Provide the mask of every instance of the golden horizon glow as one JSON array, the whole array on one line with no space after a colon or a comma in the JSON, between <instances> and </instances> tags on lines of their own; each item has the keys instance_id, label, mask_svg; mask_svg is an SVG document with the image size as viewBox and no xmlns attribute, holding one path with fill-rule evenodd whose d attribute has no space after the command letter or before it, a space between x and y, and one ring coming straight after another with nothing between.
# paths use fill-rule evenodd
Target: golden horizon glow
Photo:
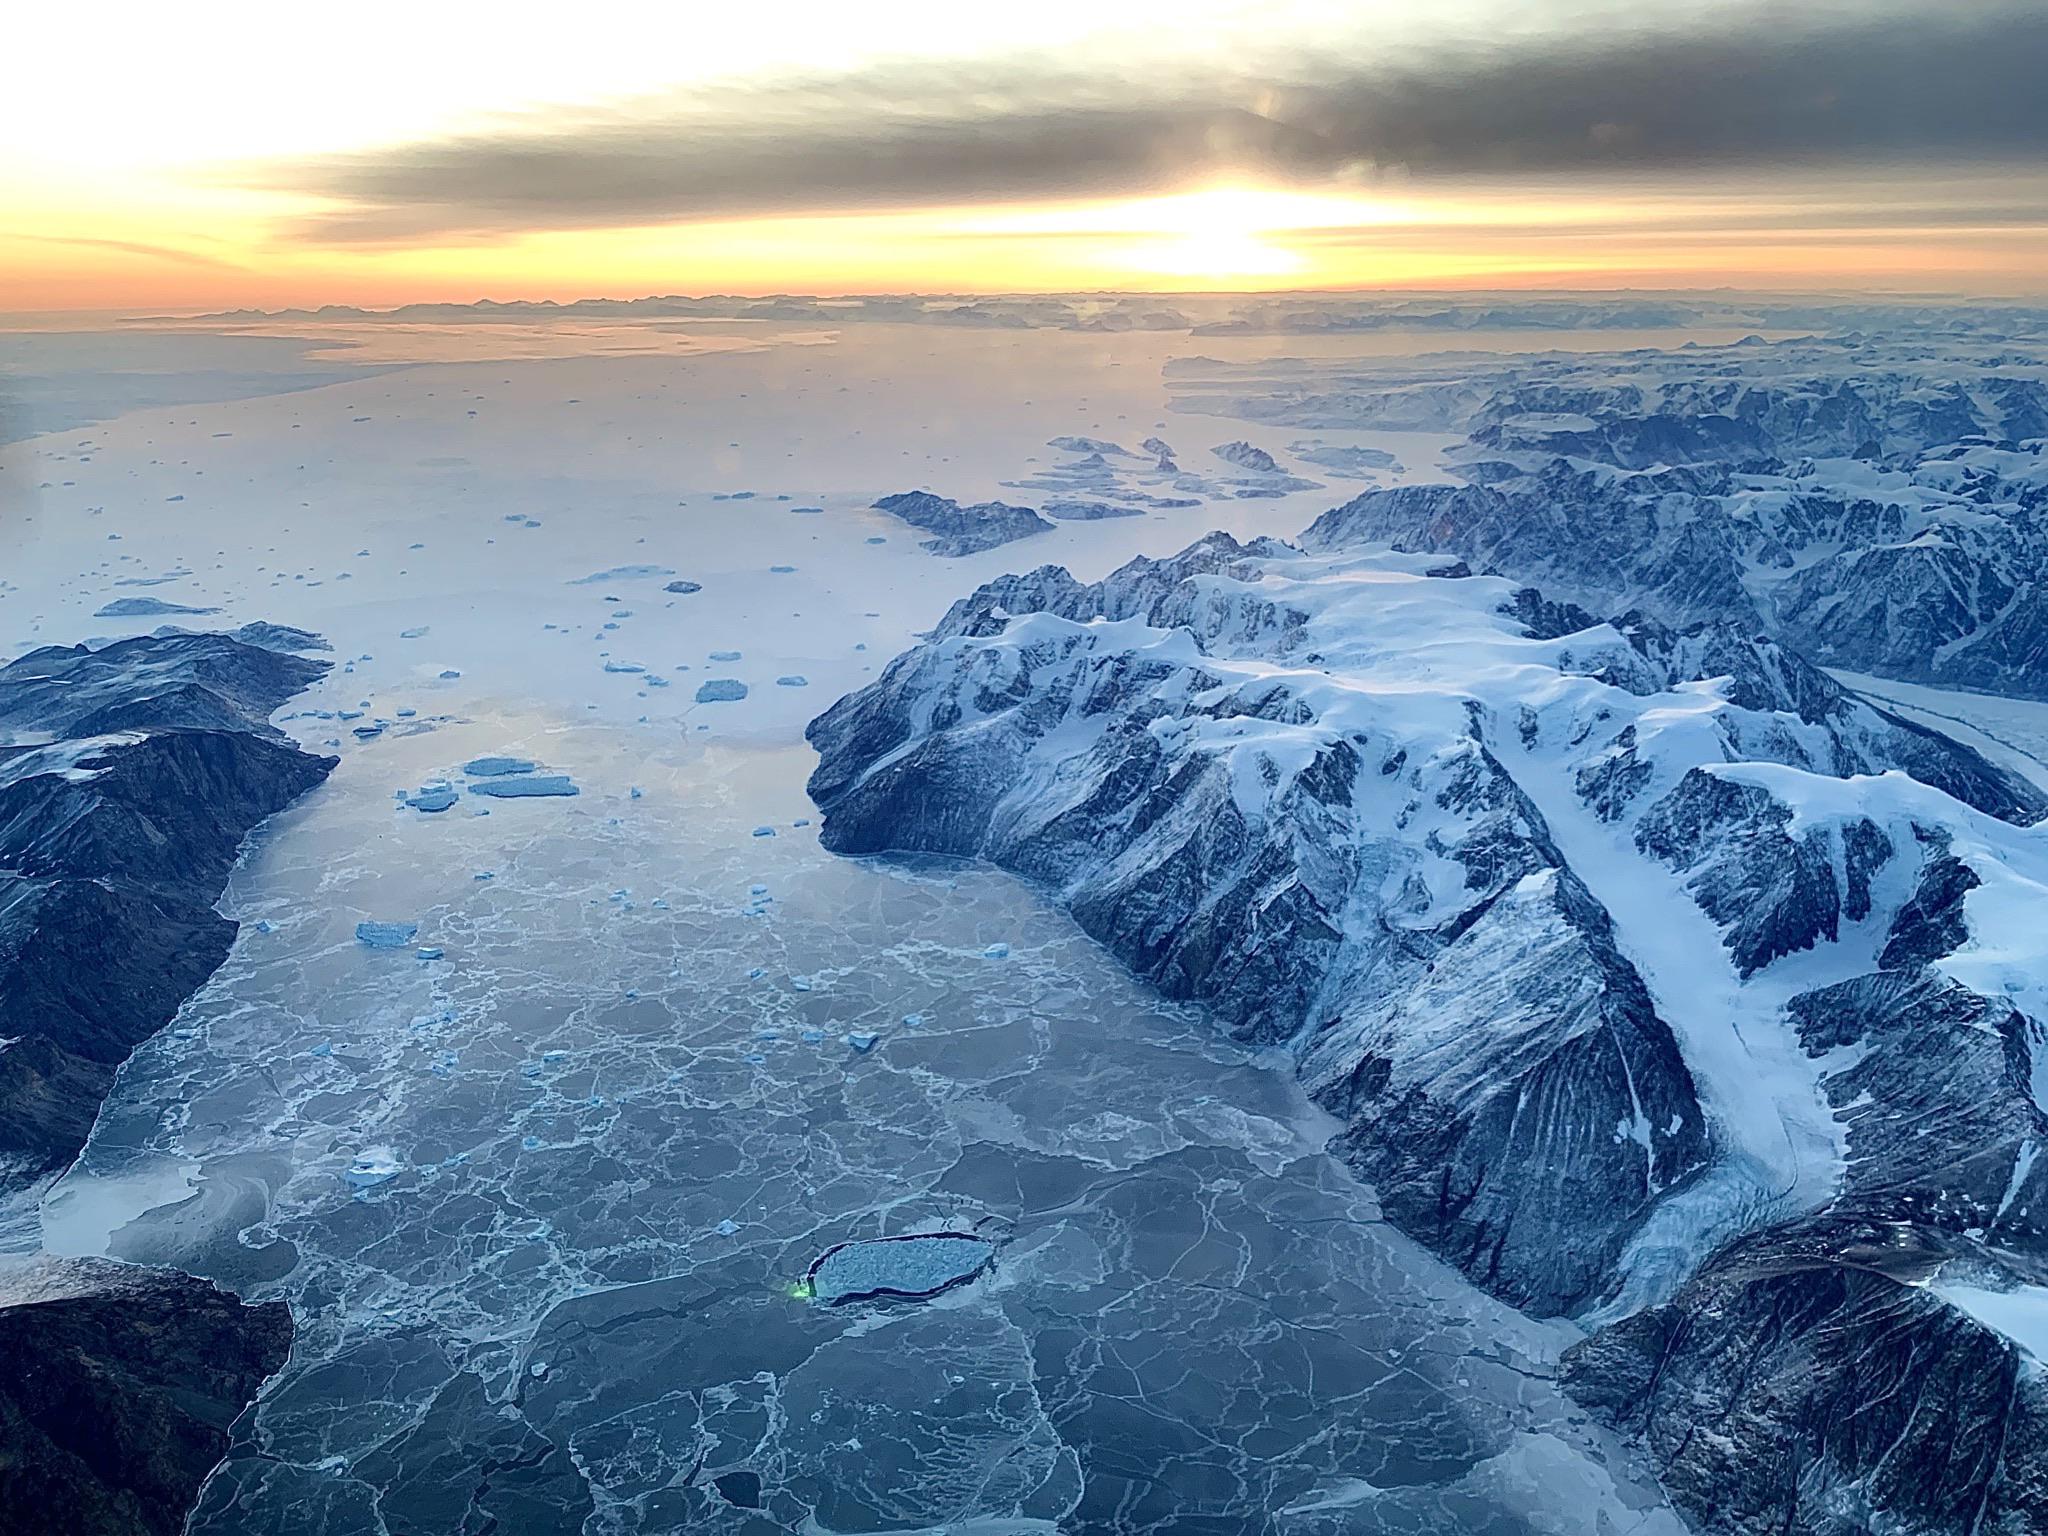
<instances>
[{"instance_id":1,"label":"golden horizon glow","mask_svg":"<svg viewBox=\"0 0 2048 1536\"><path fill-rule=\"evenodd\" d=\"M1004 196L932 206L722 214L670 221L562 208L501 215L502 226L351 238L322 222L351 211L332 191L277 190L275 166L392 155L511 130L539 136L632 117L662 93L742 91L774 132L778 80L902 59L1002 68L1011 57L1101 59L1142 51L1149 62L1203 65L1343 38L1413 52L1445 29L1539 28L1544 15L1495 0L1446 0L1426 18L1396 0L1164 1L1041 0L1027 15L908 0L873 11L798 3L771 28L745 13L592 1L571 27L554 8L360 2L344 24L330 12L222 0L205 28L144 0L117 0L90 20L49 6L9 22L18 67L0 111L0 311L153 311L689 293L1015 292L1578 287L1904 288L2021 295L2048 290L2048 172L1934 163L1909 167L1411 179L1384 169L1284 184L1267 175L1209 175L1111 196ZM1572 0L1580 19L1599 9L1618 30L1633 13L1618 0Z\"/></svg>"},{"instance_id":2,"label":"golden horizon glow","mask_svg":"<svg viewBox=\"0 0 2048 1536\"><path fill-rule=\"evenodd\" d=\"M2048 264L2048 238L2033 224L1860 226L1848 207L1830 209L1797 191L1813 222L1785 227L1773 197L1729 191L1689 199L1629 191L1562 196L1506 190L1366 195L1235 183L1139 197L1001 207L758 217L620 228L536 231L473 239L335 247L299 243L277 232L305 214L305 200L222 189L44 224L38 231L0 231L0 311L188 310L516 298L630 297L653 293L740 293L1188 291L1452 287L1942 288L1979 293L2038 291ZM184 232L196 208L209 228L199 237Z\"/></svg>"}]
</instances>

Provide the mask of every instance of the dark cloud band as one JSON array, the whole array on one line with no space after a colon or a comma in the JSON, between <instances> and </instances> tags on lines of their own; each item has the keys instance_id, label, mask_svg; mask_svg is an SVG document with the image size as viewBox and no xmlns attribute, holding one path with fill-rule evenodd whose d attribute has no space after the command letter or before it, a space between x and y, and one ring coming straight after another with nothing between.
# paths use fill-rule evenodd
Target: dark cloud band
<instances>
[{"instance_id":1,"label":"dark cloud band","mask_svg":"<svg viewBox=\"0 0 2048 1536\"><path fill-rule=\"evenodd\" d=\"M336 208L307 229L317 239L378 239L472 231L611 226L774 212L840 211L1123 193L1225 172L1313 180L1369 178L1392 169L1422 175L1688 171L1715 166L2038 161L2048 149L2048 10L2038 0L1966 1L1905 11L1865 7L1855 16L1772 5L1722 16L1718 30L1561 39L1394 68L1307 62L1265 78L1147 80L1142 60L1117 75L1024 63L974 69L903 66L833 79L762 84L496 134L418 143L384 152L267 168L266 183L331 199Z\"/></svg>"}]
</instances>

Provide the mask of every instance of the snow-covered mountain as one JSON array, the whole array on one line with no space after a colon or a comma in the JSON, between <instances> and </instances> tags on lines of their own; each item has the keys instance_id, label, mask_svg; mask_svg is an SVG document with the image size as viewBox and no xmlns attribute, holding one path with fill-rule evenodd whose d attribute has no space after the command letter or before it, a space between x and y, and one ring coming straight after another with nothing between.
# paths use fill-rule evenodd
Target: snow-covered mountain
<instances>
[{"instance_id":1,"label":"snow-covered mountain","mask_svg":"<svg viewBox=\"0 0 2048 1536\"><path fill-rule=\"evenodd\" d=\"M2012 1462L2048 1423L2023 1318L2048 1278L2048 1042L2048 842L2041 794L1963 747L1872 706L1747 624L1672 625L1639 612L1611 621L1444 559L1344 544L1327 518L1309 550L1216 537L1086 586L1055 567L997 580L956 605L929 639L812 724L826 844L845 853L914 851L984 858L1045 883L1091 934L1172 995L1205 999L1244 1037L1288 1052L1313 1095L1342 1119L1341 1152L1376 1187L1388 1218L1504 1299L1601 1329L1571 1360L1573 1391L1647 1442L1686 1512L1707 1528L1828 1530L1850 1494L1912 1516L1899 1529L1971 1530L1964 1509L2024 1523L2048 1518L2048 1497ZM1825 1443L1781 1449L1810 1406L1852 1399L1902 1348L1933 1384L1990 1370L2007 1386L1998 1446L1984 1445L1980 1396L1907 1391L1916 1465L1886 1468L1885 1414L1825 1418ZM1978 1436L1971 1457L1933 1458L1960 1435ZM1783 1374L1805 1397L1766 1391Z\"/></svg>"},{"instance_id":2,"label":"snow-covered mountain","mask_svg":"<svg viewBox=\"0 0 2048 1536\"><path fill-rule=\"evenodd\" d=\"M1402 549L1446 553L1610 613L1638 607L1672 624L1723 619L1779 636L1819 663L1914 681L2048 697L2048 494L2048 390L2038 344L1850 338L1484 364L1421 361L1377 374L1302 372L1237 394L1223 365L1181 368L1182 407L1301 426L1402 428L1465 433L1452 459L1466 483L1369 491L1326 515L1305 537L1312 550L1386 539Z\"/></svg>"}]
</instances>

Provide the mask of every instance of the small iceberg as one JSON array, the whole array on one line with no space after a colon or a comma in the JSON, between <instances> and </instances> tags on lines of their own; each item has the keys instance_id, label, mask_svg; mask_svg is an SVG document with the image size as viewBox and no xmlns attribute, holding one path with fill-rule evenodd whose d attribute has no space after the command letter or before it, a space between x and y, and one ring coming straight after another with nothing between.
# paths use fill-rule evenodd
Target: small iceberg
<instances>
[{"instance_id":1,"label":"small iceberg","mask_svg":"<svg viewBox=\"0 0 2048 1536\"><path fill-rule=\"evenodd\" d=\"M665 584L663 590L668 593L683 595L693 594L702 591L701 583L685 579L678 579Z\"/></svg>"},{"instance_id":2,"label":"small iceberg","mask_svg":"<svg viewBox=\"0 0 2048 1536\"><path fill-rule=\"evenodd\" d=\"M800 674L789 674L776 677L775 681L777 686L788 688L799 688L808 686L808 679Z\"/></svg>"},{"instance_id":3,"label":"small iceberg","mask_svg":"<svg viewBox=\"0 0 2048 1536\"><path fill-rule=\"evenodd\" d=\"M722 702L731 702L743 700L748 696L747 684L735 679L721 678L708 680L700 685L695 694L695 701L699 703Z\"/></svg>"},{"instance_id":4,"label":"small iceberg","mask_svg":"<svg viewBox=\"0 0 2048 1536\"><path fill-rule=\"evenodd\" d=\"M457 803L458 793L452 786L445 783L435 783L421 787L406 798L406 803L415 810L427 813L443 813Z\"/></svg>"},{"instance_id":5,"label":"small iceberg","mask_svg":"<svg viewBox=\"0 0 2048 1536\"><path fill-rule=\"evenodd\" d=\"M614 567L572 580L571 585L595 585L618 581L674 576L673 569L653 564L628 564Z\"/></svg>"},{"instance_id":6,"label":"small iceberg","mask_svg":"<svg viewBox=\"0 0 2048 1536\"><path fill-rule=\"evenodd\" d=\"M567 774L519 774L485 779L468 787L471 794L499 798L562 797L575 796L581 792Z\"/></svg>"},{"instance_id":7,"label":"small iceberg","mask_svg":"<svg viewBox=\"0 0 2048 1536\"><path fill-rule=\"evenodd\" d=\"M1048 446L1063 452L1086 455L1093 454L1133 457L1128 450L1112 441L1077 435L1065 435L1048 439Z\"/></svg>"},{"instance_id":8,"label":"small iceberg","mask_svg":"<svg viewBox=\"0 0 2048 1536\"><path fill-rule=\"evenodd\" d=\"M888 1298L924 1300L972 1280L988 1269L996 1249L987 1239L963 1233L930 1233L844 1243L829 1249L810 1266L802 1292L823 1305L836 1306L850 1302Z\"/></svg>"},{"instance_id":9,"label":"small iceberg","mask_svg":"<svg viewBox=\"0 0 2048 1536\"><path fill-rule=\"evenodd\" d=\"M95 612L94 618L126 618L177 615L204 615L221 612L217 607L190 606L150 597L121 597L108 602Z\"/></svg>"},{"instance_id":10,"label":"small iceberg","mask_svg":"<svg viewBox=\"0 0 2048 1536\"><path fill-rule=\"evenodd\" d=\"M405 922L365 921L357 923L355 931L356 939L363 946L375 949L396 949L410 946L418 934L418 923Z\"/></svg>"},{"instance_id":11,"label":"small iceberg","mask_svg":"<svg viewBox=\"0 0 2048 1536\"><path fill-rule=\"evenodd\" d=\"M533 761L509 756L482 756L464 763L462 771L472 777L495 777L533 773L537 765Z\"/></svg>"},{"instance_id":12,"label":"small iceberg","mask_svg":"<svg viewBox=\"0 0 2048 1536\"><path fill-rule=\"evenodd\" d=\"M1114 504L1098 500L1056 499L1045 502L1043 510L1047 516L1066 521L1096 521L1145 515L1142 508Z\"/></svg>"},{"instance_id":13,"label":"small iceberg","mask_svg":"<svg viewBox=\"0 0 2048 1536\"><path fill-rule=\"evenodd\" d=\"M344 1175L347 1182L358 1189L368 1189L388 1181L402 1171L402 1166L392 1149L385 1147L373 1147L360 1152Z\"/></svg>"}]
</instances>

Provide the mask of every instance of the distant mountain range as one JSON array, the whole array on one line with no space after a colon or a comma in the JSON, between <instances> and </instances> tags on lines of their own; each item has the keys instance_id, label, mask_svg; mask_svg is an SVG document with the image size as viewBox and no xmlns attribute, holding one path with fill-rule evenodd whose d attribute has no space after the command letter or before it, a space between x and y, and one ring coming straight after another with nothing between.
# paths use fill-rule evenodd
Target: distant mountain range
<instances>
[{"instance_id":1,"label":"distant mountain range","mask_svg":"<svg viewBox=\"0 0 2048 1536\"><path fill-rule=\"evenodd\" d=\"M242 309L188 317L200 322L243 324L275 321L457 323L656 319L702 319L849 324L864 322L1087 331L1175 331L1203 335L1272 335L1391 331L1465 332L1707 329L1840 332L1870 329L2036 336L2048 334L2048 308L1919 298L1894 300L1865 296L1620 291L1552 294L1423 293L930 295L656 295L627 299L535 300L415 303L382 310L345 305L275 310Z\"/></svg>"}]
</instances>

